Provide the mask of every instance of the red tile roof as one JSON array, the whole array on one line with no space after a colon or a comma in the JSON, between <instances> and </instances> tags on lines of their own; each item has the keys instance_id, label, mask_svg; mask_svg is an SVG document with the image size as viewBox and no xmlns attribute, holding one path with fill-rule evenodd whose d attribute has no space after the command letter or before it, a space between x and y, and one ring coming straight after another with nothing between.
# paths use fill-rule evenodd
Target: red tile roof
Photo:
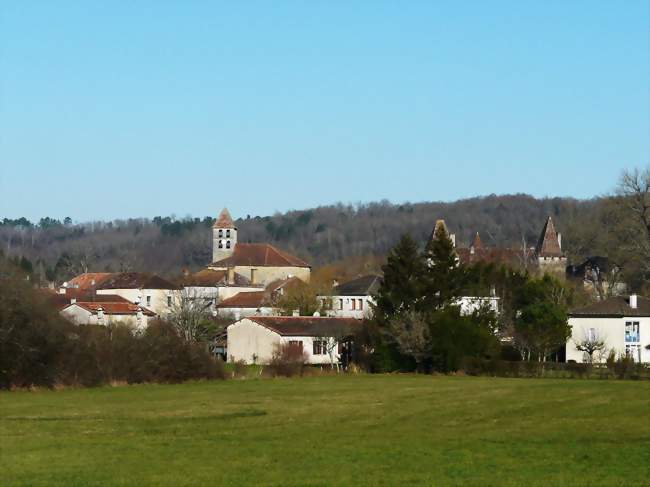
<instances>
[{"instance_id":1,"label":"red tile roof","mask_svg":"<svg viewBox=\"0 0 650 487\"><path fill-rule=\"evenodd\" d=\"M261 317L255 316L246 318L271 330L283 336L316 336L331 337L351 335L361 327L361 321L353 318L321 317Z\"/></svg>"},{"instance_id":2,"label":"red tile roof","mask_svg":"<svg viewBox=\"0 0 650 487\"><path fill-rule=\"evenodd\" d=\"M238 243L235 247L232 255L219 261L215 262L211 265L217 267L252 266L287 267L311 267L306 262L294 256L280 250L269 244Z\"/></svg>"},{"instance_id":3,"label":"red tile roof","mask_svg":"<svg viewBox=\"0 0 650 487\"><path fill-rule=\"evenodd\" d=\"M551 217L549 216L543 228L536 247L536 255L542 257L562 257L563 255L558 238L558 235L556 231Z\"/></svg>"},{"instance_id":4,"label":"red tile roof","mask_svg":"<svg viewBox=\"0 0 650 487\"><path fill-rule=\"evenodd\" d=\"M268 294L263 291L254 291L252 292L241 292L220 302L217 306L219 308L259 308L265 306L271 306L268 302Z\"/></svg>"},{"instance_id":5,"label":"red tile roof","mask_svg":"<svg viewBox=\"0 0 650 487\"><path fill-rule=\"evenodd\" d=\"M457 248L456 253L461 263L468 265L480 262L499 264L505 264L511 266L519 266L523 264L523 259L522 252L516 249L502 248L484 248L475 248L473 254L471 248Z\"/></svg>"},{"instance_id":6,"label":"red tile roof","mask_svg":"<svg viewBox=\"0 0 650 487\"><path fill-rule=\"evenodd\" d=\"M229 212L227 208L224 208L221 212L218 218L214 224L212 228L232 229L236 229L235 225Z\"/></svg>"},{"instance_id":7,"label":"red tile roof","mask_svg":"<svg viewBox=\"0 0 650 487\"><path fill-rule=\"evenodd\" d=\"M112 274L99 285L96 287L100 289L181 289L179 286L159 276L147 273L131 272L119 273Z\"/></svg>"},{"instance_id":8,"label":"red tile roof","mask_svg":"<svg viewBox=\"0 0 650 487\"><path fill-rule=\"evenodd\" d=\"M112 273L84 273L75 277L67 282L67 288L85 290L95 288L112 275Z\"/></svg>"},{"instance_id":9,"label":"red tile roof","mask_svg":"<svg viewBox=\"0 0 650 487\"><path fill-rule=\"evenodd\" d=\"M59 293L49 289L43 289L42 292L50 303L55 307L60 310L71 304L71 300L74 299L85 302L124 302L129 303L129 301L122 297L117 295L92 294L91 292L79 289L66 289L65 294Z\"/></svg>"},{"instance_id":10,"label":"red tile roof","mask_svg":"<svg viewBox=\"0 0 650 487\"><path fill-rule=\"evenodd\" d=\"M211 287L232 285L237 286L252 286L254 287L249 279L239 273L235 273L234 279L234 283L228 284L227 279L227 270L204 269L184 277L180 281L181 285L187 286Z\"/></svg>"},{"instance_id":11,"label":"red tile roof","mask_svg":"<svg viewBox=\"0 0 650 487\"><path fill-rule=\"evenodd\" d=\"M100 308L108 315L135 315L140 309L145 316L155 316L155 313L145 308L129 302L77 302L68 306L76 305L91 312L91 313L96 314Z\"/></svg>"}]
</instances>

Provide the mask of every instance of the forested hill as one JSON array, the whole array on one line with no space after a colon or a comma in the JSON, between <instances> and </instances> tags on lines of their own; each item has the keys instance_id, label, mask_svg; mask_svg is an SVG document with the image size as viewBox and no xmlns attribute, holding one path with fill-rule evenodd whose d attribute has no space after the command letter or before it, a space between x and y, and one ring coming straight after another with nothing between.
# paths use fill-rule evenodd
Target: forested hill
<instances>
[{"instance_id":1,"label":"forested hill","mask_svg":"<svg viewBox=\"0 0 650 487\"><path fill-rule=\"evenodd\" d=\"M263 217L246 215L236 220L240 242L269 242L316 265L337 261L351 256L384 255L405 232L424 243L437 219L444 218L452 232L456 233L458 246L467 246L472 235L478 230L486 246L521 246L523 237L529 245L534 245L546 218L550 215L555 219L558 230L563 233L563 246L568 250L570 258L578 259L593 250L584 245L585 238L575 239L598 206L603 205L604 199L580 200L565 198L536 199L525 194L470 198L450 203L434 202L396 205L388 202L371 203L354 206L339 204ZM33 266L35 277L62 280L83 271L139 270L176 276L182 267L196 269L209 263L211 259L211 225L225 203L215 202L211 217L178 219L170 218L136 219L74 224L67 218L63 223L47 217L34 224L24 219L12 220L4 219L0 227L0 241L4 255L13 259L22 259L24 267Z\"/></svg>"}]
</instances>

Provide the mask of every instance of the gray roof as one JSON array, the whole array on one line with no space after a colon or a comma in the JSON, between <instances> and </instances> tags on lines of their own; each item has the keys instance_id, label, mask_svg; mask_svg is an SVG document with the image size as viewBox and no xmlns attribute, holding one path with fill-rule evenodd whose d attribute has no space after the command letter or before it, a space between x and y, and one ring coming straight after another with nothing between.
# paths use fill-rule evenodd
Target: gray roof
<instances>
[{"instance_id":1,"label":"gray roof","mask_svg":"<svg viewBox=\"0 0 650 487\"><path fill-rule=\"evenodd\" d=\"M376 294L382 281L381 277L377 275L366 275L339 285L333 289L333 295L338 296L363 296Z\"/></svg>"},{"instance_id":2,"label":"gray roof","mask_svg":"<svg viewBox=\"0 0 650 487\"><path fill-rule=\"evenodd\" d=\"M650 317L650 299L639 296L637 298L637 308L631 308L629 304L629 297L621 296L616 296L592 304L584 307L572 310L568 316L578 317Z\"/></svg>"}]
</instances>

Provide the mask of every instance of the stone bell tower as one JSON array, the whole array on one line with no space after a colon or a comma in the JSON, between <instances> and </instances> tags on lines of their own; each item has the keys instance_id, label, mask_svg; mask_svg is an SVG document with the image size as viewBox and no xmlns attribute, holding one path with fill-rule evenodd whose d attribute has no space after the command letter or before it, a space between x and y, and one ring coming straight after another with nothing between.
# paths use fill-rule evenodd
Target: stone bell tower
<instances>
[{"instance_id":1,"label":"stone bell tower","mask_svg":"<svg viewBox=\"0 0 650 487\"><path fill-rule=\"evenodd\" d=\"M231 256L237 243L237 230L227 208L224 208L213 226L213 255L212 262L215 263Z\"/></svg>"}]
</instances>

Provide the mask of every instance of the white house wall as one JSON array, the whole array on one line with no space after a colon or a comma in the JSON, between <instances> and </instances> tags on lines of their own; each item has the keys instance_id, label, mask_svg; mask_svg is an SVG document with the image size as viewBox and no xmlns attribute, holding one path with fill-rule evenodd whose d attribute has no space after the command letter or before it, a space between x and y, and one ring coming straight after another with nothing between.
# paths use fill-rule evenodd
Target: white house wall
<instances>
[{"instance_id":1,"label":"white house wall","mask_svg":"<svg viewBox=\"0 0 650 487\"><path fill-rule=\"evenodd\" d=\"M580 363L586 361L585 353L576 349L576 343L583 340L590 329L594 329L597 337L605 341L605 350L599 357L594 354L594 361L604 361L610 350L614 350L617 355L626 353L626 346L634 343L625 343L625 322L640 322L639 332L640 336L641 361L646 363L650 363L650 351L644 348L650 344L650 317L642 317L607 318L599 317L569 317L569 323L572 328L572 335L566 346L566 361L573 360Z\"/></svg>"},{"instance_id":2,"label":"white house wall","mask_svg":"<svg viewBox=\"0 0 650 487\"><path fill-rule=\"evenodd\" d=\"M375 304L371 296L365 295L358 295L356 296L319 296L321 302L326 301L331 299L332 305L332 309L327 311L327 316L355 318L357 319L370 318L372 315L372 309L371 304ZM363 302L362 309L359 309L359 302Z\"/></svg>"},{"instance_id":3,"label":"white house wall","mask_svg":"<svg viewBox=\"0 0 650 487\"><path fill-rule=\"evenodd\" d=\"M155 289L99 289L96 294L107 295L118 295L131 302L137 304L150 310L159 315L164 316L170 312L173 308L174 304L180 300L181 291L177 290ZM168 306L168 296L172 296L172 306ZM152 297L149 305L147 301L148 296Z\"/></svg>"}]
</instances>

